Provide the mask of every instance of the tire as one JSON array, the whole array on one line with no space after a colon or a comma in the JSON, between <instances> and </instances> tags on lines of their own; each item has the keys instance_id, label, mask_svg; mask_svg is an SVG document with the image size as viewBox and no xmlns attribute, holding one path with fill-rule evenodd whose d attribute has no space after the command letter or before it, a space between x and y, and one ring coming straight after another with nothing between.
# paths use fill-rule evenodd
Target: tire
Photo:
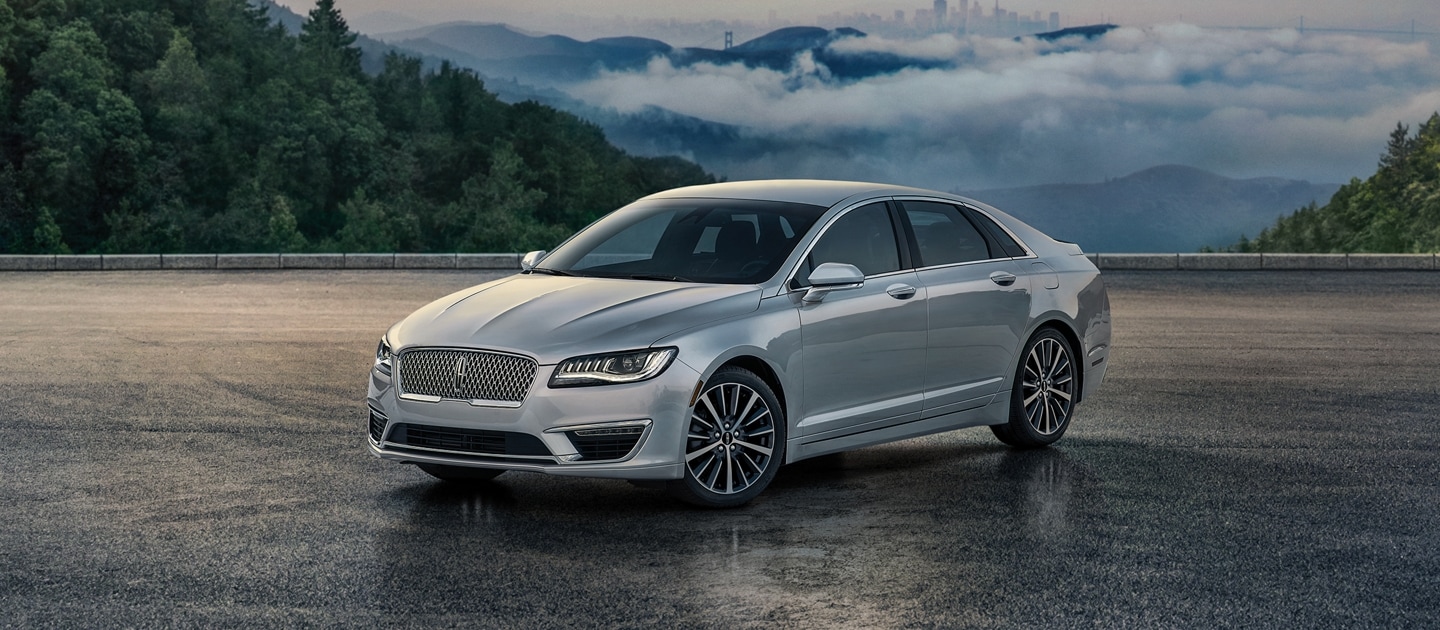
<instances>
[{"instance_id":1,"label":"tire","mask_svg":"<svg viewBox=\"0 0 1440 630\"><path fill-rule=\"evenodd\" d=\"M707 383L691 414L684 443L685 471L684 478L668 482L668 489L673 496L690 504L711 508L728 508L741 506L754 499L770 484L783 461L787 433L784 413L771 387L752 372L736 367L725 367L716 372Z\"/></svg>"},{"instance_id":2,"label":"tire","mask_svg":"<svg viewBox=\"0 0 1440 630\"><path fill-rule=\"evenodd\" d=\"M471 483L489 481L506 472L500 469L479 468L433 464L416 464L421 470L442 481L461 483Z\"/></svg>"},{"instance_id":3,"label":"tire","mask_svg":"<svg viewBox=\"0 0 1440 630\"><path fill-rule=\"evenodd\" d=\"M1067 339L1055 329L1046 328L1037 332L1026 344L1020 356L1013 383L1008 424L990 426L992 431L1001 442L1017 448L1035 448L1047 446L1059 440L1067 429L1074 414L1079 382L1074 351Z\"/></svg>"}]
</instances>

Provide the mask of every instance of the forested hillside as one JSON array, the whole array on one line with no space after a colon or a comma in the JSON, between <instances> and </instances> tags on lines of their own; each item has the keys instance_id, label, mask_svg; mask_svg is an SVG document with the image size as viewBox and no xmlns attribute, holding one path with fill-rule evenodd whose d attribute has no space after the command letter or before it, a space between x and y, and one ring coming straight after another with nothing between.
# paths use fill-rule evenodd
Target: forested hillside
<instances>
[{"instance_id":1,"label":"forested hillside","mask_svg":"<svg viewBox=\"0 0 1440 630\"><path fill-rule=\"evenodd\" d=\"M1381 158L1377 172L1367 180L1353 179L1339 190L1325 206L1310 205L1280 219L1274 226L1264 230L1253 241L1245 239L1229 249L1242 252L1391 253L1440 253L1440 114L1435 114L1412 134L1403 122L1392 132L1386 152Z\"/></svg>"},{"instance_id":2,"label":"forested hillside","mask_svg":"<svg viewBox=\"0 0 1440 630\"><path fill-rule=\"evenodd\" d=\"M698 166L680 159L630 157L607 142L598 127L543 105L500 103L473 73L447 66L426 73L418 60L390 54L377 75L363 72L354 36L331 0L320 0L297 38L243 0L0 0L0 253L314 251L512 251L551 247L572 230L643 194L675 186L712 181Z\"/></svg>"}]
</instances>

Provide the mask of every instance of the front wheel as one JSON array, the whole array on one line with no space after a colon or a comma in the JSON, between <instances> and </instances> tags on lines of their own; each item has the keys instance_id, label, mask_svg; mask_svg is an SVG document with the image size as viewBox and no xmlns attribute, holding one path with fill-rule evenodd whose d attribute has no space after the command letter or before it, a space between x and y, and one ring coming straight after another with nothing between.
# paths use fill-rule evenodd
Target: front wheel
<instances>
[{"instance_id":1,"label":"front wheel","mask_svg":"<svg viewBox=\"0 0 1440 630\"><path fill-rule=\"evenodd\" d=\"M466 483L482 482L491 480L506 472L501 469L478 468L472 467L431 464L416 464L421 470L440 480L451 482Z\"/></svg>"},{"instance_id":2,"label":"front wheel","mask_svg":"<svg viewBox=\"0 0 1440 630\"><path fill-rule=\"evenodd\" d=\"M1079 381L1073 351L1067 339L1055 329L1046 328L1035 334L1024 348L1014 381L1009 419L1006 424L991 426L992 432L1004 443L1021 448L1033 448L1046 446L1055 442L1064 434L1074 413Z\"/></svg>"},{"instance_id":3,"label":"front wheel","mask_svg":"<svg viewBox=\"0 0 1440 630\"><path fill-rule=\"evenodd\" d=\"M670 492L679 499L695 505L716 508L737 507L750 501L768 486L784 458L786 423L783 412L771 387L750 371L734 367L720 369L706 384L704 391L692 409L685 441L685 477L668 483Z\"/></svg>"}]
</instances>

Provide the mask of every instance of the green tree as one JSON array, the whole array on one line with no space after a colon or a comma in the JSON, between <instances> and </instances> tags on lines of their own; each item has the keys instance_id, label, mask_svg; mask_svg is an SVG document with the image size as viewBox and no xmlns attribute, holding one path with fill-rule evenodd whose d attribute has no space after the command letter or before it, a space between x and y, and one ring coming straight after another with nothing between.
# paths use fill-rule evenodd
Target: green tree
<instances>
[{"instance_id":1,"label":"green tree","mask_svg":"<svg viewBox=\"0 0 1440 630\"><path fill-rule=\"evenodd\" d=\"M54 220L72 244L82 251L93 250L100 240L93 227L102 223L105 207L118 204L133 181L149 144L139 111L128 96L110 86L115 74L105 57L105 47L85 20L78 20L56 31L47 50L36 59L32 74L36 87L25 99L21 107L22 126L28 133L31 145L24 169L33 201L54 209Z\"/></svg>"},{"instance_id":2,"label":"green tree","mask_svg":"<svg viewBox=\"0 0 1440 630\"><path fill-rule=\"evenodd\" d=\"M522 180L523 161L508 143L500 143L494 150L491 164L487 173L465 180L461 199L446 207L437 226L439 232L457 236L452 242L454 250L473 252L501 252L552 248L570 232L565 227L536 221L535 214L547 195L543 191L527 188Z\"/></svg>"},{"instance_id":3,"label":"green tree","mask_svg":"<svg viewBox=\"0 0 1440 630\"><path fill-rule=\"evenodd\" d=\"M1391 133L1374 175L1365 180L1354 179L1340 188L1325 206L1310 205L1278 220L1275 225L1263 231L1252 244L1257 252L1440 252L1440 112L1417 127L1413 135L1405 124L1399 123Z\"/></svg>"},{"instance_id":4,"label":"green tree","mask_svg":"<svg viewBox=\"0 0 1440 630\"><path fill-rule=\"evenodd\" d=\"M36 226L33 231L34 246L33 251L40 254L62 254L67 255L73 252L64 241L62 230L54 220L52 215L48 208L42 206L36 221Z\"/></svg>"},{"instance_id":5,"label":"green tree","mask_svg":"<svg viewBox=\"0 0 1440 630\"><path fill-rule=\"evenodd\" d=\"M365 74L357 40L332 0L318 1L298 37L290 35L265 15L275 5L251 0L0 0L0 251L87 252L380 250L502 250L548 247L599 215L650 191L712 180L699 167L676 158L636 158L609 144L597 126L535 102L509 106L490 93L475 73L446 63L429 72L419 60L389 54L372 76Z\"/></svg>"},{"instance_id":6,"label":"green tree","mask_svg":"<svg viewBox=\"0 0 1440 630\"><path fill-rule=\"evenodd\" d=\"M357 35L349 30L348 24L334 4L334 0L318 0L317 4L309 13L299 38L300 45L317 70L327 77L348 77L355 78L361 76L361 51L355 45Z\"/></svg>"},{"instance_id":7,"label":"green tree","mask_svg":"<svg viewBox=\"0 0 1440 630\"><path fill-rule=\"evenodd\" d=\"M347 221L337 235L336 248L348 252L390 252L401 251L408 242L413 241L418 231L415 216L393 210L385 204L367 199L364 189L357 191L353 197L341 206L341 211Z\"/></svg>"}]
</instances>

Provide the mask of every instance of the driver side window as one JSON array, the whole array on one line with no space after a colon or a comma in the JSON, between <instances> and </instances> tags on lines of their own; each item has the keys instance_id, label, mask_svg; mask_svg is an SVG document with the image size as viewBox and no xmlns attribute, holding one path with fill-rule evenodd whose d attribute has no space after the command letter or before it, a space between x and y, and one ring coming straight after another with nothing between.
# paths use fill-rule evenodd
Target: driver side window
<instances>
[{"instance_id":1,"label":"driver side window","mask_svg":"<svg viewBox=\"0 0 1440 630\"><path fill-rule=\"evenodd\" d=\"M796 283L801 287L809 285L808 278L815 267L828 262L848 263L859 268L867 277L900 270L900 259L894 229L888 209L884 203L875 203L852 210L835 220L824 233L811 251L796 278Z\"/></svg>"}]
</instances>

